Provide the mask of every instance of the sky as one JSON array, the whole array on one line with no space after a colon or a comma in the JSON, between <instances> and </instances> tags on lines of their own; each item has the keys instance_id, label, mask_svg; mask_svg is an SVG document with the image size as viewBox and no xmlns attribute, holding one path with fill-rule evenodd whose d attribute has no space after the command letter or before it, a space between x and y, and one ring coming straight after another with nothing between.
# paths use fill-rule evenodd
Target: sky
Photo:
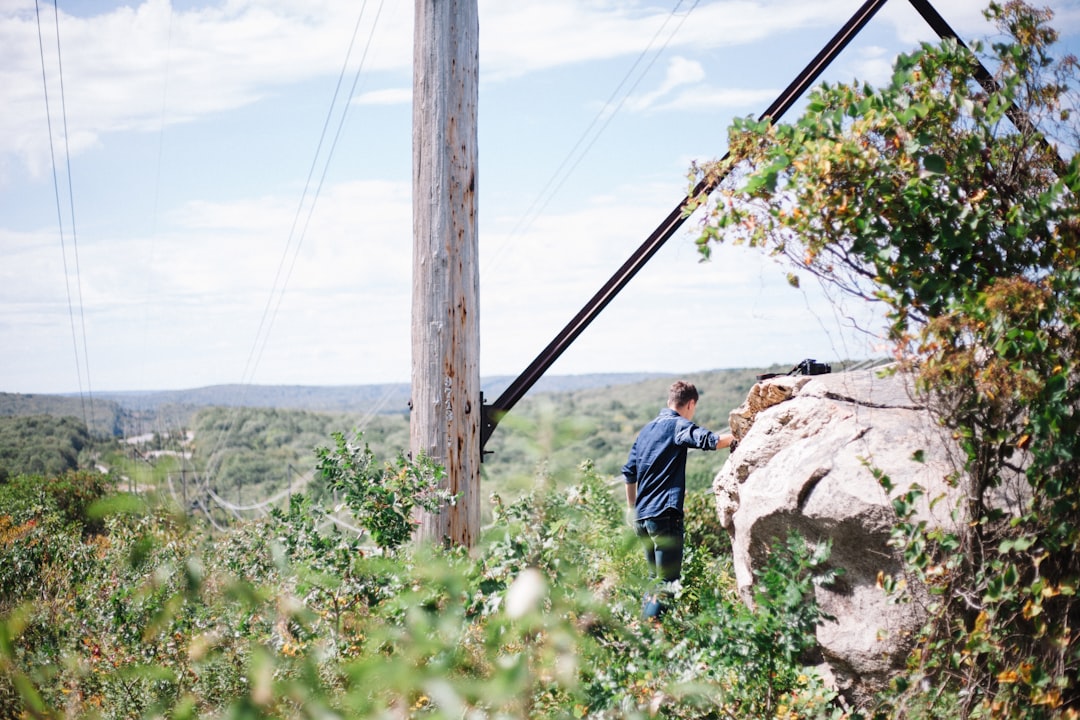
<instances>
[{"instance_id":1,"label":"sky","mask_svg":"<svg viewBox=\"0 0 1080 720\"><path fill-rule=\"evenodd\" d=\"M410 381L413 3L406 0L147 0L143 2L0 0L0 393L58 393L182 389L222 384L353 385ZM736 117L759 116L862 3L858 0L479 0L478 202L481 376L518 376L686 196L689 166L724 155L728 125ZM874 357L886 352L879 340L853 326L880 328L879 310L827 295L809 279L797 290L784 281L787 269L749 249L724 245L700 263L692 217L548 370L550 375L622 372L680 373ZM936 38L906 1L891 0L825 73L823 80L883 82L897 53ZM980 0L937 0L939 12L966 41L991 35ZM1051 1L1062 54L1080 49L1080 0Z\"/></svg>"}]
</instances>

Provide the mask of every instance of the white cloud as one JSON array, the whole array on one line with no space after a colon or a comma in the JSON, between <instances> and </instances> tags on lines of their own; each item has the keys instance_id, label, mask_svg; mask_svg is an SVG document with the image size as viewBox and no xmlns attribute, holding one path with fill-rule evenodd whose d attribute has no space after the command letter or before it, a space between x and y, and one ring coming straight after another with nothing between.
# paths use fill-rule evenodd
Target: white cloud
<instances>
[{"instance_id":1,"label":"white cloud","mask_svg":"<svg viewBox=\"0 0 1080 720\"><path fill-rule=\"evenodd\" d=\"M989 0L951 0L947 3L938 2L933 5L953 30L966 42L983 39L997 33L997 29L987 21L984 12L989 4ZM938 37L909 2L891 3L886 4L880 12L881 17L889 22L894 27L899 41L905 45L913 46L923 41L937 42ZM1075 0L1054 0L1050 2L1032 2L1032 6L1038 9L1048 8L1054 13L1050 24L1062 34L1075 34L1080 28L1080 4Z\"/></svg>"},{"instance_id":2,"label":"white cloud","mask_svg":"<svg viewBox=\"0 0 1080 720\"><path fill-rule=\"evenodd\" d=\"M672 52L689 48L702 49L745 45L784 31L792 31L822 25L838 27L857 6L843 0L808 2L801 0L734 0L679 6L679 13L640 3L578 2L574 0L552 0L508 3L497 0L481 2L481 63L490 79L503 79L542 69L587 61L637 55L649 48L656 50L665 46ZM684 17L691 6L694 11Z\"/></svg>"},{"instance_id":3,"label":"white cloud","mask_svg":"<svg viewBox=\"0 0 1080 720\"><path fill-rule=\"evenodd\" d=\"M936 42L939 37L909 2L887 3L880 12L881 17L892 24L901 43L914 47L921 42ZM988 5L988 0L951 0L948 4L947 15L941 11L946 9L944 4L938 2L935 6L945 18L950 27L966 41L984 36L990 29L982 13Z\"/></svg>"},{"instance_id":4,"label":"white cloud","mask_svg":"<svg viewBox=\"0 0 1080 720\"><path fill-rule=\"evenodd\" d=\"M314 77L335 77L341 69L358 17L357 5L341 0L306 2L231 0L223 5L177 10L166 0L147 0L133 7L119 6L98 15L74 16L61 12L59 25L68 144L75 154L95 145L103 134L128 130L146 132L243 107L294 83ZM857 6L852 0L833 0L809 3L802 0L727 0L698 4L688 17L641 3L583 2L579 0L535 0L511 3L487 0L480 4L481 69L487 81L517 77L533 71L601 59L630 57L666 46L669 53L745 45L781 33L839 26ZM63 129L56 33L50 7L43 5L43 47L39 49L37 25L30 2L6 3L0 19L0 137L0 155L17 155L25 166L40 174L48 155L41 59L44 54L54 141L59 142ZM368 73L390 73L397 81L409 77L412 60L412 13L394 1L378 17L370 6L362 18L347 75L354 71L370 36L373 43L364 60ZM675 59L657 96L637 100L647 104L695 79L675 75L681 71L699 72L693 59ZM961 31L980 26L980 0L950 4L949 16ZM901 33L925 38L925 23L912 21L911 9L895 9L893 2L883 12ZM403 89L363 91L355 102L367 104L406 103ZM674 107L699 107L688 96ZM713 91L712 102L725 102L724 96Z\"/></svg>"},{"instance_id":5,"label":"white cloud","mask_svg":"<svg viewBox=\"0 0 1080 720\"><path fill-rule=\"evenodd\" d=\"M307 224L308 206L296 212L296 199L279 197L228 203L197 202L176 215L183 222L159 253L168 260L168 272L179 277L172 282L186 294L196 294L220 287L245 295L256 293L248 302L262 303L274 287L284 286L288 277L286 297L355 291L360 288L408 285L411 265L411 201L407 184L355 181L326 188L319 198L311 223ZM296 221L291 238L287 231Z\"/></svg>"},{"instance_id":6,"label":"white cloud","mask_svg":"<svg viewBox=\"0 0 1080 720\"><path fill-rule=\"evenodd\" d=\"M296 200L290 197L267 197L231 203L192 202L168 217L169 226L156 237L96 237L87 232L79 241L79 272L77 276L68 239L69 270L66 276L59 241L46 233L0 233L6 263L0 264L0 302L10 323L0 323L0 345L38 349L47 338L71 337L72 312L78 327L84 313L94 361L94 384L100 388L169 387L169 376L178 367L160 357L150 364L156 368L145 377L135 377L128 366L102 360L129 352L201 357L207 367L187 367L184 376L222 382L239 381L254 344L267 342L265 375L283 383L294 369L308 382L318 383L326 365L293 365L300 348L329 348L371 359L382 352L380 343L390 343L394 357L373 369L379 378L400 380L402 367L407 367L411 264L411 209L408 186L385 182L348 182L326 187L301 243L304 217L291 244L284 233L294 219ZM81 304L76 296L70 311L65 294L65 278L72 288L81 287ZM334 382L361 382L361 377L337 376ZM71 382L50 391L75 389L73 373Z\"/></svg>"},{"instance_id":7,"label":"white cloud","mask_svg":"<svg viewBox=\"0 0 1080 720\"><path fill-rule=\"evenodd\" d=\"M861 49L855 61L849 65L849 70L853 79L861 83L866 81L872 85L880 87L888 83L892 75L895 56L885 48L876 46Z\"/></svg>"},{"instance_id":8,"label":"white cloud","mask_svg":"<svg viewBox=\"0 0 1080 720\"><path fill-rule=\"evenodd\" d=\"M4 48L0 72L0 154L18 153L27 167L40 169L48 152L44 89L47 84L55 141L62 141L64 107L70 148L74 154L94 144L102 134L127 130L156 131L164 124L183 122L245 106L288 84L319 75L334 76L340 72L358 16L355 4L345 2L297 3L230 2L222 6L174 12L168 0L149 0L133 8L122 6L93 17L74 17L61 12L59 20L60 50L58 58L56 24L51 11L42 20L43 44L40 50L35 17L22 12L0 18L0 48ZM411 62L411 14L389 10L379 15L374 45L366 55L365 66L369 72L407 69ZM370 8L358 32L349 72L357 66L376 15ZM63 108L61 104L60 62L63 68ZM42 80L42 53L47 77Z\"/></svg>"},{"instance_id":9,"label":"white cloud","mask_svg":"<svg viewBox=\"0 0 1080 720\"><path fill-rule=\"evenodd\" d=\"M706 85L686 89L665 102L655 105L651 110L658 111L694 111L720 109L737 109L749 106L763 108L780 94L778 89L759 89L717 88Z\"/></svg>"},{"instance_id":10,"label":"white cloud","mask_svg":"<svg viewBox=\"0 0 1080 720\"><path fill-rule=\"evenodd\" d=\"M84 238L80 246L90 363L97 389L190 387L225 382L328 384L405 381L410 373L411 209L407 184L350 181L326 187L293 266L294 244L288 247L282 231L293 218L295 199L266 197L237 202L193 202L169 216L159 237ZM780 270L754 253L724 247L711 263L699 264L687 230L674 236L592 325L551 372L596 372L606 367L661 370L769 364L800 353L836 357L805 342L820 331L821 319L791 306L798 294L784 287ZM519 373L604 283L667 212L671 187L613 187L575 212L540 217L524 236L503 247L492 231L481 231L482 368L485 375ZM7 256L18 260L0 268L0 297L15 323L0 326L0 343L7 347L49 348L70 358L71 318L64 300L59 248L45 234L7 235L0 236ZM75 390L74 371L62 365L48 369L60 388L28 385L42 369L13 363L5 370L5 389L48 391ZM271 292L272 281L283 268L290 276L284 294ZM678 358L672 358L666 336L685 338ZM717 333L732 339L730 348L717 352Z\"/></svg>"},{"instance_id":11,"label":"white cloud","mask_svg":"<svg viewBox=\"0 0 1080 720\"><path fill-rule=\"evenodd\" d=\"M683 86L700 84L706 77L705 70L699 62L680 57L673 57L668 63L666 75L660 85L655 89L646 93L629 97L627 107L633 111L642 111L650 108L674 90Z\"/></svg>"},{"instance_id":12,"label":"white cloud","mask_svg":"<svg viewBox=\"0 0 1080 720\"><path fill-rule=\"evenodd\" d=\"M388 88L383 90L369 91L361 94L354 98L353 103L359 105L395 105L412 103L412 88Z\"/></svg>"},{"instance_id":13,"label":"white cloud","mask_svg":"<svg viewBox=\"0 0 1080 720\"><path fill-rule=\"evenodd\" d=\"M15 306L44 305L63 302L65 295L63 282L65 277L63 265L64 259L59 232L17 232L0 229L0 246L5 260L0 265L0 305L5 308L5 316L12 312ZM42 282L42 278L50 278L51 282Z\"/></svg>"},{"instance_id":14,"label":"white cloud","mask_svg":"<svg viewBox=\"0 0 1080 720\"><path fill-rule=\"evenodd\" d=\"M839 319L811 282L803 291L788 287L783 268L755 251L729 246L716 248L713 261L701 264L693 241L694 219L690 219L627 284L549 371L555 373L599 372L605 367L628 367L644 371L687 370L797 362L796 354L838 357L850 346L852 358L866 354L837 325ZM481 364L484 374L520 374L595 295L674 207L663 202L672 188L622 186L576 212L547 215L507 246L487 235L488 247L482 246L481 322L482 352Z\"/></svg>"},{"instance_id":15,"label":"white cloud","mask_svg":"<svg viewBox=\"0 0 1080 720\"><path fill-rule=\"evenodd\" d=\"M95 388L139 389L240 381L254 352L260 361L251 381L314 384L404 381L409 376L412 230L408 112L412 56L411 3L386 2L332 164L314 166L309 155L356 23L359 5L338 0L228 0L218 3L76 4L60 18L67 120L79 221L79 286L74 285L73 243L61 250L52 186L34 3L0 0L0 305L0 346L17 349L0 371L0 391L72 391L72 327L84 306ZM740 114L761 111L800 66L787 51L787 40L832 36L861 0L702 0L688 17L637 0L481 0L480 60L489 112L481 120L480 212L482 368L484 375L519 373L621 265L681 198L690 156L723 150L724 129L716 108ZM785 287L782 270L756 254L725 246L701 265L688 228L672 237L553 368L551 372L694 369L851 356L834 306L811 287L800 293ZM517 233L515 211L527 204L603 99L641 55L641 86L592 152L553 201ZM893 46L891 31L926 25L901 2L888 4L870 47L861 44L833 71L869 80L886 76ZM52 5L42 3L47 75L57 152L63 140ZM375 19L376 3L368 3L342 87L348 89ZM310 166L323 189L308 225L311 196L298 208L300 186ZM970 25L974 0L946 8L959 31ZM1059 17L1076 18L1076 2L1058 3ZM679 355L673 359L667 337L681 339ZM68 305L68 287L85 302Z\"/></svg>"}]
</instances>

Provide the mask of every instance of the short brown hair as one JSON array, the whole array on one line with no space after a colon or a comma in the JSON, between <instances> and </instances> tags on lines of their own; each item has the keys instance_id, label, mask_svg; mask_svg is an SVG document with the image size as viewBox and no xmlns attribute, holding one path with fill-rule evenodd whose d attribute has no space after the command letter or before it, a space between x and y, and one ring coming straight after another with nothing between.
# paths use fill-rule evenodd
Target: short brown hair
<instances>
[{"instance_id":1,"label":"short brown hair","mask_svg":"<svg viewBox=\"0 0 1080 720\"><path fill-rule=\"evenodd\" d=\"M670 386L668 402L669 407L677 408L685 406L691 401L697 401L699 398L699 394L694 384L679 379Z\"/></svg>"}]
</instances>

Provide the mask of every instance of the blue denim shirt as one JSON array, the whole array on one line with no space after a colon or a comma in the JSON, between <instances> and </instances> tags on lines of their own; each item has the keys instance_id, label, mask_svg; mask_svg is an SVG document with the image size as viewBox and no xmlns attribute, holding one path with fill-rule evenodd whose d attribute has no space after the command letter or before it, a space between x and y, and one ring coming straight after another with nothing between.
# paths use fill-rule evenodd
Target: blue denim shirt
<instances>
[{"instance_id":1,"label":"blue denim shirt","mask_svg":"<svg viewBox=\"0 0 1080 720\"><path fill-rule=\"evenodd\" d=\"M637 483L636 515L639 520L659 516L671 508L682 514L685 494L685 472L687 452L690 447L706 450L716 450L719 439L718 435L687 420L670 408L663 408L657 417L643 428L632 446L627 463L621 469L626 483Z\"/></svg>"}]
</instances>

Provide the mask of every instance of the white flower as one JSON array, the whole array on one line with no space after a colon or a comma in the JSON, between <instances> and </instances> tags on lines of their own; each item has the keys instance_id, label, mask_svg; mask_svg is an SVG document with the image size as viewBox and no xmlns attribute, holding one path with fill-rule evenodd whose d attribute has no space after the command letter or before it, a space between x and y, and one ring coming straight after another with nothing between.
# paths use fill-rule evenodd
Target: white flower
<instances>
[{"instance_id":1,"label":"white flower","mask_svg":"<svg viewBox=\"0 0 1080 720\"><path fill-rule=\"evenodd\" d=\"M505 605L507 615L512 619L517 619L534 610L546 593L547 584L545 579L538 569L529 567L522 571L507 590Z\"/></svg>"}]
</instances>

